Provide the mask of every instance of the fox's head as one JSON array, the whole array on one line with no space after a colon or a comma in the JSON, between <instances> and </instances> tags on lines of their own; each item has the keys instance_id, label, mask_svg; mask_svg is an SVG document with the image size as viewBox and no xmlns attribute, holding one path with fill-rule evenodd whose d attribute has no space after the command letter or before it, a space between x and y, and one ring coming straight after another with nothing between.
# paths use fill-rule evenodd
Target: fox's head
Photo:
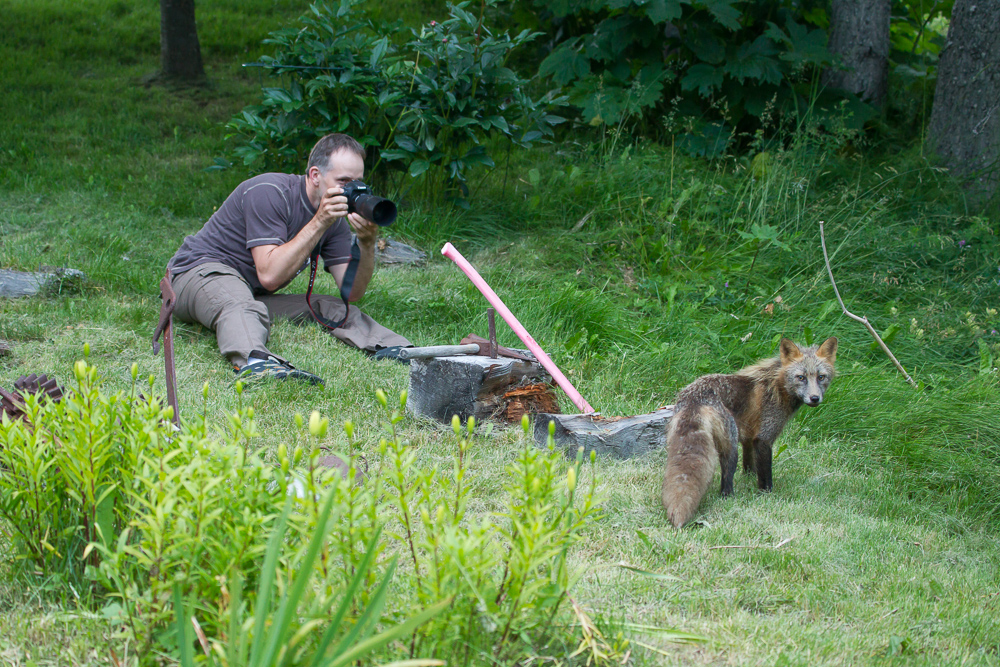
<instances>
[{"instance_id":1,"label":"fox's head","mask_svg":"<svg viewBox=\"0 0 1000 667\"><path fill-rule=\"evenodd\" d=\"M801 348L789 339L783 337L780 343L781 380L788 393L810 407L818 406L835 372L834 365L838 342L837 337L830 337L818 347Z\"/></svg>"}]
</instances>

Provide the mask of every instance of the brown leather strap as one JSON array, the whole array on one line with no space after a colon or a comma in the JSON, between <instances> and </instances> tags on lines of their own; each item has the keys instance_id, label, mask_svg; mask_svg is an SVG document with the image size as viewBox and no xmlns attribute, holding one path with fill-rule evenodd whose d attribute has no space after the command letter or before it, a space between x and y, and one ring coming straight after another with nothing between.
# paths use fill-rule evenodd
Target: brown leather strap
<instances>
[{"instance_id":1,"label":"brown leather strap","mask_svg":"<svg viewBox=\"0 0 1000 667\"><path fill-rule=\"evenodd\" d=\"M176 302L176 295L172 287L170 269L168 268L165 275L160 284L162 302L159 321L153 335L153 354L157 354L159 350L159 338L162 333L164 344L165 369L168 403L173 409L174 415L173 419L175 424L179 424L179 407L176 392L176 381L172 329L172 315Z\"/></svg>"},{"instance_id":2,"label":"brown leather strap","mask_svg":"<svg viewBox=\"0 0 1000 667\"><path fill-rule=\"evenodd\" d=\"M153 333L153 352L155 356L159 351L159 339L161 334L170 326L172 313L176 303L176 295L172 288L170 269L167 269L165 277L161 280L160 284L162 303L160 312L159 321Z\"/></svg>"}]
</instances>

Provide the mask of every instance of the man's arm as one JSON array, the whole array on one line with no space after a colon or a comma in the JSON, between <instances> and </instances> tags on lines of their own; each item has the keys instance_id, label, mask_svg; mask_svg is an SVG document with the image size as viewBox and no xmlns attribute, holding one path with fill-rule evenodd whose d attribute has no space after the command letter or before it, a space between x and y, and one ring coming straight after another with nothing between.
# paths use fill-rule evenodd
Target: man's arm
<instances>
[{"instance_id":1,"label":"man's arm","mask_svg":"<svg viewBox=\"0 0 1000 667\"><path fill-rule=\"evenodd\" d=\"M330 188L323 197L315 215L297 235L282 245L262 245L251 248L258 279L265 290L274 292L293 278L309 256L311 251L319 242L323 235L336 220L347 215L347 201L340 188Z\"/></svg>"},{"instance_id":2,"label":"man's arm","mask_svg":"<svg viewBox=\"0 0 1000 667\"><path fill-rule=\"evenodd\" d=\"M380 230L378 226L356 213L350 213L348 217L348 222L357 236L360 253L360 258L357 270L349 297L349 301L356 302L362 298L372 277L374 268L374 254L375 246ZM334 265L329 269L339 288L343 283L348 263Z\"/></svg>"}]
</instances>

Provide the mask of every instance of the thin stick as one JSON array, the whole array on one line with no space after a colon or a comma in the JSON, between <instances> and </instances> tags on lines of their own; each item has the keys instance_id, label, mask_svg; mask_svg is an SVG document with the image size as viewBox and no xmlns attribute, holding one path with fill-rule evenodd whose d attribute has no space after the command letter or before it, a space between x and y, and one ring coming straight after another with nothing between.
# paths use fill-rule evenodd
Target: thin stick
<instances>
[{"instance_id":1,"label":"thin stick","mask_svg":"<svg viewBox=\"0 0 1000 667\"><path fill-rule=\"evenodd\" d=\"M885 353L889 357L900 372L912 386L916 387L918 385L905 370L897 359L889 349L876 331L869 322L866 316L859 317L848 311L842 299L834 279L825 241L824 228L824 221L819 221L822 248L829 277L838 301L842 308L843 313L850 318L863 324Z\"/></svg>"},{"instance_id":2,"label":"thin stick","mask_svg":"<svg viewBox=\"0 0 1000 667\"><path fill-rule=\"evenodd\" d=\"M796 537L791 537L785 539L774 545L722 545L710 547L709 550L724 549L777 549L792 541Z\"/></svg>"}]
</instances>

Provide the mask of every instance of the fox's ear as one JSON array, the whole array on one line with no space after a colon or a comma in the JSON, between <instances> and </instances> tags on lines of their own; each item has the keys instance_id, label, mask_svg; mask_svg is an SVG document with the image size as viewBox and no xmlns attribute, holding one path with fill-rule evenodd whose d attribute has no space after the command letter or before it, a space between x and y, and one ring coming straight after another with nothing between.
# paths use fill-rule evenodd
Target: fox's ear
<instances>
[{"instance_id":1,"label":"fox's ear","mask_svg":"<svg viewBox=\"0 0 1000 667\"><path fill-rule=\"evenodd\" d=\"M835 362L836 354L838 346L838 339L835 337L831 337L824 341L817 351L817 356L822 357L832 364Z\"/></svg>"},{"instance_id":2,"label":"fox's ear","mask_svg":"<svg viewBox=\"0 0 1000 667\"><path fill-rule=\"evenodd\" d=\"M786 363L800 358L803 356L799 347L791 340L787 338L782 338L779 345L780 355L782 363Z\"/></svg>"}]
</instances>

